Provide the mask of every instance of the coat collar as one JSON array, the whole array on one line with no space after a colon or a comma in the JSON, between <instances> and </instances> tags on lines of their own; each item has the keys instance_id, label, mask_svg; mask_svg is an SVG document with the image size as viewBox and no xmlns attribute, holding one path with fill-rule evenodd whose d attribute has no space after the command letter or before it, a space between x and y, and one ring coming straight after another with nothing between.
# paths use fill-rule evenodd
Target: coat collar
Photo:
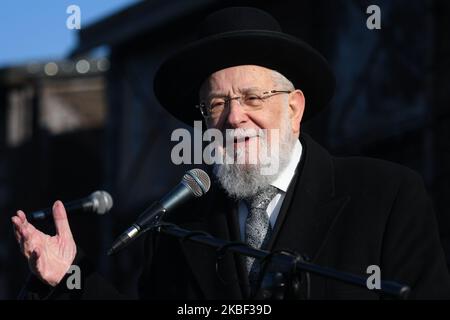
<instances>
[{"instance_id":1,"label":"coat collar","mask_svg":"<svg viewBox=\"0 0 450 320\"><path fill-rule=\"evenodd\" d=\"M317 261L326 242L327 236L349 200L348 196L336 196L333 160L327 151L319 145L306 134L302 134L301 140L304 149L302 154L302 158L287 193L274 228L274 232L268 250L288 249L308 256L313 262ZM248 283L241 257L228 253L221 262L219 266L220 275L224 278L225 284L221 282L216 275L216 256L213 250L208 249L200 245L185 243L183 249L187 260L203 292L206 299L241 298L248 296ZM237 241L239 237L239 226L237 214L236 203L226 198L224 193L216 189L211 191L208 200L201 202L203 215L198 220L190 223L181 226L191 230L204 230L216 237L231 241Z\"/></svg>"},{"instance_id":2,"label":"coat collar","mask_svg":"<svg viewBox=\"0 0 450 320\"><path fill-rule=\"evenodd\" d=\"M302 144L304 148L303 156L293 181L289 189L277 220L272 238L269 244L269 250L288 249L306 255L313 261L317 261L321 253L321 249L326 241L328 233L349 200L348 196L336 196L335 175L333 160L329 153L306 134L302 134Z\"/></svg>"}]
</instances>

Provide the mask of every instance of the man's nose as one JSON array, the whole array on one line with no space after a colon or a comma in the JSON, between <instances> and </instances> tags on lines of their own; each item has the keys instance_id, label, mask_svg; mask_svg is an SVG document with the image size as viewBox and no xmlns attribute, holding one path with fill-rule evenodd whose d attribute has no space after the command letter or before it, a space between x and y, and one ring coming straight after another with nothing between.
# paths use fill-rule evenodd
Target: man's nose
<instances>
[{"instance_id":1,"label":"man's nose","mask_svg":"<svg viewBox=\"0 0 450 320\"><path fill-rule=\"evenodd\" d=\"M231 99L233 100L229 101L229 106L228 110L229 110L227 117L227 123L228 123L230 127L235 128L239 127L241 124L246 122L247 118L247 116L240 103L239 99Z\"/></svg>"}]
</instances>

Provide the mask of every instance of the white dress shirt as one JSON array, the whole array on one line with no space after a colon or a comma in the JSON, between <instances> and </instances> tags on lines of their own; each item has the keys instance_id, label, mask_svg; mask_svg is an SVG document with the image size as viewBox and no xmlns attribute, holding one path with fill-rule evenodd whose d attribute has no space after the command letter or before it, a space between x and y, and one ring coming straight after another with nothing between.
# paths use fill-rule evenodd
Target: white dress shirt
<instances>
[{"instance_id":1,"label":"white dress shirt","mask_svg":"<svg viewBox=\"0 0 450 320\"><path fill-rule=\"evenodd\" d=\"M270 184L278 189L278 193L272 200L269 204L266 210L272 228L274 227L284 199L288 188L295 174L296 169L301 158L302 152L302 146L299 140L296 140L292 154L289 162L285 169L281 173L276 180ZM248 209L246 204L244 201L240 201L238 205L238 209L240 228L241 239L244 240L245 238L245 228L246 220L248 213Z\"/></svg>"}]
</instances>

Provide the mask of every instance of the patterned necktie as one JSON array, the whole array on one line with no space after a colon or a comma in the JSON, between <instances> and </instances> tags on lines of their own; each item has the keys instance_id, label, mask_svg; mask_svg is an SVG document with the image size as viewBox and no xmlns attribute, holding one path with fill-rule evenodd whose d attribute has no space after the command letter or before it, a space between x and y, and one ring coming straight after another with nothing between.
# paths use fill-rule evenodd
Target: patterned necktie
<instances>
[{"instance_id":1,"label":"patterned necktie","mask_svg":"<svg viewBox=\"0 0 450 320\"><path fill-rule=\"evenodd\" d=\"M278 192L277 187L269 186L254 196L245 200L249 209L248 215L246 220L245 235L245 240L248 245L254 248L259 249L263 248L267 245L272 233L272 229L270 225L269 217L266 211L269 204ZM257 282L260 269L259 263L255 262L255 258L246 256L246 265L249 277L250 285L254 288Z\"/></svg>"}]
</instances>

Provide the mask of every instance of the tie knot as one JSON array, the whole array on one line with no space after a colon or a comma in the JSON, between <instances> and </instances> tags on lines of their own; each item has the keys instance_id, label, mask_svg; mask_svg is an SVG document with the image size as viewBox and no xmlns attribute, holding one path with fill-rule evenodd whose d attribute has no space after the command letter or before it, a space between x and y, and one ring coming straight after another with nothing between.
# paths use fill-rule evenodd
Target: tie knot
<instances>
[{"instance_id":1,"label":"tie knot","mask_svg":"<svg viewBox=\"0 0 450 320\"><path fill-rule=\"evenodd\" d=\"M245 201L248 205L250 210L255 209L265 210L268 206L269 204L278 192L277 188L271 185L268 186L262 189L256 194L254 196L244 199Z\"/></svg>"}]
</instances>

